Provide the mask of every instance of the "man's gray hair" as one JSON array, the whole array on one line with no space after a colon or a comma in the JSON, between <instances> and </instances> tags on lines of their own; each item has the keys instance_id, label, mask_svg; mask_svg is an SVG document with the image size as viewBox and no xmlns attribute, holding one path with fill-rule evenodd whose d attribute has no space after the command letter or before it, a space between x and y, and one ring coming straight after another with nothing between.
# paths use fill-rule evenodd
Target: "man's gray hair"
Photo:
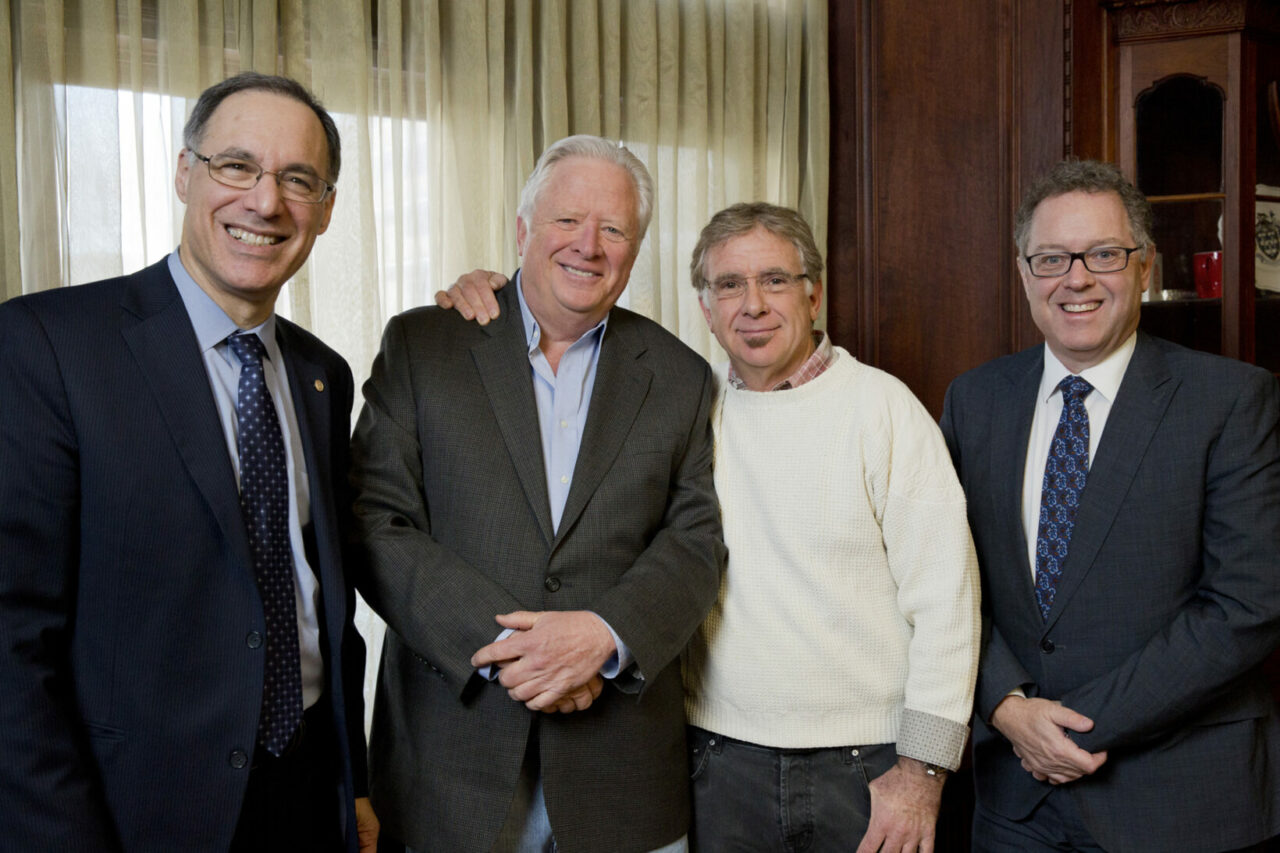
<instances>
[{"instance_id":1,"label":"man's gray hair","mask_svg":"<svg viewBox=\"0 0 1280 853\"><path fill-rule=\"evenodd\" d=\"M1138 247L1145 249L1152 244L1153 213L1151 205L1144 195L1129 182L1115 165L1101 161L1084 159L1069 159L1059 163L1033 182L1025 194L1015 216L1014 225L1015 246L1020 257L1026 255L1031 221L1038 206L1046 200L1073 192L1101 193L1112 192L1117 194L1122 201L1133 237Z\"/></svg>"},{"instance_id":2,"label":"man's gray hair","mask_svg":"<svg viewBox=\"0 0 1280 853\"><path fill-rule=\"evenodd\" d=\"M808 223L796 210L763 202L735 204L716 213L702 230L692 255L690 270L693 287L704 297L709 284L705 272L705 260L708 252L732 239L749 233L757 227L762 227L771 233L793 244L799 253L807 281L807 290L812 293L813 284L821 279L824 264Z\"/></svg>"},{"instance_id":3,"label":"man's gray hair","mask_svg":"<svg viewBox=\"0 0 1280 853\"><path fill-rule=\"evenodd\" d=\"M327 181L336 184L341 164L341 147L340 138L335 122L318 100L306 87L291 78L245 71L217 83L201 93L184 127L183 144L191 153L199 150L208 123L218 106L229 96L244 91L263 91L291 98L310 108L321 123L328 147Z\"/></svg>"},{"instance_id":4,"label":"man's gray hair","mask_svg":"<svg viewBox=\"0 0 1280 853\"><path fill-rule=\"evenodd\" d=\"M543 152L522 190L517 214L528 223L537 204L538 198L548 183L554 166L562 160L574 157L602 160L622 167L630 175L636 191L636 220L638 232L635 236L635 245L639 245L645 235L651 217L653 204L653 182L645 165L629 150L620 143L593 135L573 135L557 141Z\"/></svg>"}]
</instances>

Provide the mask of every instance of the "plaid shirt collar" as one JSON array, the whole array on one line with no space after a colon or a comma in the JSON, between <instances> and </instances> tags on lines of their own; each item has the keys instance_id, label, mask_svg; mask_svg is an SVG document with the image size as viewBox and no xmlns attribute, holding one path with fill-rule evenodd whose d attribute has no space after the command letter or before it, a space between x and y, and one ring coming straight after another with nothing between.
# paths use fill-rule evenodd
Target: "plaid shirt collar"
<instances>
[{"instance_id":1,"label":"plaid shirt collar","mask_svg":"<svg viewBox=\"0 0 1280 853\"><path fill-rule=\"evenodd\" d=\"M835 354L829 338L820 330L814 330L812 334L815 347L814 352L795 372L769 390L776 391L794 389L818 377L833 363ZM737 390L747 390L747 387L730 364L728 375L728 383Z\"/></svg>"}]
</instances>

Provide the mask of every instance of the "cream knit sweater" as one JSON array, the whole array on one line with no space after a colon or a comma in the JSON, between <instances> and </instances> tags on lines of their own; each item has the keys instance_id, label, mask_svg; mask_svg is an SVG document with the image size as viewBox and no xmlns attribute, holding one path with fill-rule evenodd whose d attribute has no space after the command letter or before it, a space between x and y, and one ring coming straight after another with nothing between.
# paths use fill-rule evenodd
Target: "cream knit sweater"
<instances>
[{"instance_id":1,"label":"cream knit sweater","mask_svg":"<svg viewBox=\"0 0 1280 853\"><path fill-rule=\"evenodd\" d=\"M688 718L692 724L731 737L779 749L897 742L898 754L953 768L958 765L967 732L977 665L979 632L977 563L965 515L965 502L940 433L930 415L899 380L859 362L838 346L834 363L819 377L795 389L762 393L733 389L719 370L720 390L713 418L716 439L715 478L730 554L718 601L691 642L685 661Z\"/></svg>"}]
</instances>

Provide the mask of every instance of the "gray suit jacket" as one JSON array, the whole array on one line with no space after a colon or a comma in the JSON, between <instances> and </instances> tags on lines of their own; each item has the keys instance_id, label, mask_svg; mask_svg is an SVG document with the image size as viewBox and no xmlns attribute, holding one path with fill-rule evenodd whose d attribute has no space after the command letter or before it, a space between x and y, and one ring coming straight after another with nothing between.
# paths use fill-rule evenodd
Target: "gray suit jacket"
<instances>
[{"instance_id":1,"label":"gray suit jacket","mask_svg":"<svg viewBox=\"0 0 1280 853\"><path fill-rule=\"evenodd\" d=\"M689 811L679 653L715 598L725 554L711 476L711 374L705 362L658 325L620 308L610 314L575 472L558 533L552 531L531 372L515 287L500 292L501 317L484 328L436 308L412 310L390 321L369 382L353 445L357 516L366 551L359 589L389 625L380 671L371 748L371 791L384 829L420 850L488 851L507 813L531 731L536 733L548 811L560 848L566 851L642 851L670 843L686 831ZM516 610L594 610L614 628L633 653L643 680L630 696L613 683L585 713L538 715L508 697L505 688L478 678L468 659L501 631L493 616Z\"/></svg>"},{"instance_id":2,"label":"gray suit jacket","mask_svg":"<svg viewBox=\"0 0 1280 853\"><path fill-rule=\"evenodd\" d=\"M1092 835L1111 851L1205 851L1241 848L1280 832L1280 721L1260 665L1280 640L1280 398L1274 377L1259 367L1191 351L1141 333L1089 471L1062 577L1047 622L1038 615L1021 518L1021 496L1026 449L1043 361L1041 346L987 364L956 379L948 392L941 424L966 494L983 580L984 641L975 706L974 754L977 794L982 805L1010 818L1025 818L1050 789L1023 770L1008 741L986 723L997 704L1019 684L1031 695L1057 700L1094 720L1094 730L1072 737L1086 751L1109 750L1109 759L1097 773L1069 784Z\"/></svg>"}]
</instances>

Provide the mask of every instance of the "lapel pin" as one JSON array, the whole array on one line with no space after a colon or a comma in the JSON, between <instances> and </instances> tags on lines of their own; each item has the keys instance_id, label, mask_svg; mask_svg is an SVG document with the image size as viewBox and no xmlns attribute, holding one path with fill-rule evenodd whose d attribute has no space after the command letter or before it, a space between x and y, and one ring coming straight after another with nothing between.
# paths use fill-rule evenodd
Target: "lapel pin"
<instances>
[{"instance_id":1,"label":"lapel pin","mask_svg":"<svg viewBox=\"0 0 1280 853\"><path fill-rule=\"evenodd\" d=\"M317 391L322 392L324 391L325 386L323 381L317 378L314 382L314 386Z\"/></svg>"}]
</instances>

